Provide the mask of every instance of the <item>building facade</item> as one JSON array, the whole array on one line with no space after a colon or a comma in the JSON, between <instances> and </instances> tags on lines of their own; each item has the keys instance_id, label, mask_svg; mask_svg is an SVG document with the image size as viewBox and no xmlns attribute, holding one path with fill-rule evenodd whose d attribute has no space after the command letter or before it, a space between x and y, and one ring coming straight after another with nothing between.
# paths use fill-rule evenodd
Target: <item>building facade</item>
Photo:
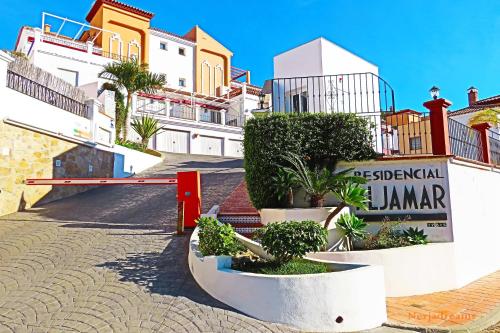
<instances>
[{"instance_id":1,"label":"building facade","mask_svg":"<svg viewBox=\"0 0 500 333\"><path fill-rule=\"evenodd\" d=\"M250 72L232 67L232 52L198 26L193 27L188 33L181 36L150 25L153 13L113 0L96 0L86 17L86 22L79 22L47 13L42 13L42 24L41 28L21 27L14 51L24 53L31 63L53 74L82 89L91 97L97 97L97 91L106 80L98 77L104 65L113 62L134 59L142 64L146 64L151 72L165 74L167 83L165 87L153 95L139 94L133 97L132 114L134 118L146 114L158 119L165 130L158 134L150 143L151 147L160 151L242 157L242 127L251 110L257 108L260 88L250 84ZM132 131L130 139L138 139Z\"/></svg>"}]
</instances>

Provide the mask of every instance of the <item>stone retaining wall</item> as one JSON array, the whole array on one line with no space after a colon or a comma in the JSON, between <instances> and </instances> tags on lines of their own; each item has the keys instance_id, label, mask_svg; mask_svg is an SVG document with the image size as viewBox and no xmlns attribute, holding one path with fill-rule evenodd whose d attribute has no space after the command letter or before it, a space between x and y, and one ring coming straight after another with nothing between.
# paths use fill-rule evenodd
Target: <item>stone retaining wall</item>
<instances>
[{"instance_id":1,"label":"stone retaining wall","mask_svg":"<svg viewBox=\"0 0 500 333\"><path fill-rule=\"evenodd\" d=\"M32 178L94 177L113 177L114 154L109 152L64 140L56 137L0 122L0 216L28 208L37 203L44 203L63 198L93 188L88 186L64 186L60 187L42 186L24 186L25 179ZM56 166L56 161L60 161L60 166Z\"/></svg>"}]
</instances>

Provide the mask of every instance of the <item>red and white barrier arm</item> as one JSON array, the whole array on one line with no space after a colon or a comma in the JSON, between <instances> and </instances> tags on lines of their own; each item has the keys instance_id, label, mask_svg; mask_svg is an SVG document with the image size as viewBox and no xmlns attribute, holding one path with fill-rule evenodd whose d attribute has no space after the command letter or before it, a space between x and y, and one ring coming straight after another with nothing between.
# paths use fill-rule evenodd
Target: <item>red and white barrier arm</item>
<instances>
[{"instance_id":1,"label":"red and white barrier arm","mask_svg":"<svg viewBox=\"0 0 500 333\"><path fill-rule=\"evenodd\" d=\"M178 183L177 178L54 178L52 179L26 179L25 184L28 185L50 185L54 186L77 185L147 185L174 185Z\"/></svg>"}]
</instances>

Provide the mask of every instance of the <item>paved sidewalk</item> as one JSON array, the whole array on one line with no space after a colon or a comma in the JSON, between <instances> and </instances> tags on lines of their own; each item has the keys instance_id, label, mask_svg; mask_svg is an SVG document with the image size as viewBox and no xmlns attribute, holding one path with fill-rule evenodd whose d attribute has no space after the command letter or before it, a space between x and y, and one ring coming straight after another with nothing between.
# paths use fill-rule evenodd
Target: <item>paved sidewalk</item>
<instances>
[{"instance_id":1,"label":"paved sidewalk","mask_svg":"<svg viewBox=\"0 0 500 333\"><path fill-rule=\"evenodd\" d=\"M387 301L389 324L405 326L430 327L456 329L476 329L482 330L497 323L500 319L500 270L460 289L451 291L434 293L426 295L408 297L388 298ZM489 332L500 332L500 324L491 328Z\"/></svg>"}]
</instances>

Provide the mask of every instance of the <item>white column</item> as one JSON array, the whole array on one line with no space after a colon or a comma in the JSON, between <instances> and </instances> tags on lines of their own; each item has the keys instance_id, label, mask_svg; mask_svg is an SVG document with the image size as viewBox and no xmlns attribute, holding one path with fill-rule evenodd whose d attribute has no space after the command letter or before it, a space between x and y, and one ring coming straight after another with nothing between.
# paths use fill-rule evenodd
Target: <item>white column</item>
<instances>
[{"instance_id":1,"label":"white column","mask_svg":"<svg viewBox=\"0 0 500 333\"><path fill-rule=\"evenodd\" d=\"M86 43L87 49L87 53L89 54L93 54L93 49L94 43L91 41L87 41Z\"/></svg>"},{"instance_id":2,"label":"white column","mask_svg":"<svg viewBox=\"0 0 500 333\"><path fill-rule=\"evenodd\" d=\"M221 111L220 109L221 117L221 124L224 126L226 126L226 116L227 110L222 109Z\"/></svg>"},{"instance_id":3,"label":"white column","mask_svg":"<svg viewBox=\"0 0 500 333\"><path fill-rule=\"evenodd\" d=\"M36 52L39 47L40 47L42 40L41 41L42 30L39 28L35 28L34 31L34 39L32 47L30 56L33 56Z\"/></svg>"},{"instance_id":4,"label":"white column","mask_svg":"<svg viewBox=\"0 0 500 333\"><path fill-rule=\"evenodd\" d=\"M165 114L167 119L170 118L170 110L171 104L170 100L167 99L164 101L165 105Z\"/></svg>"},{"instance_id":5,"label":"white column","mask_svg":"<svg viewBox=\"0 0 500 333\"><path fill-rule=\"evenodd\" d=\"M102 104L96 99L92 99L85 100L85 104L87 107L89 114L90 123L91 139L92 142L96 142L97 133L98 119L99 108Z\"/></svg>"}]
</instances>

